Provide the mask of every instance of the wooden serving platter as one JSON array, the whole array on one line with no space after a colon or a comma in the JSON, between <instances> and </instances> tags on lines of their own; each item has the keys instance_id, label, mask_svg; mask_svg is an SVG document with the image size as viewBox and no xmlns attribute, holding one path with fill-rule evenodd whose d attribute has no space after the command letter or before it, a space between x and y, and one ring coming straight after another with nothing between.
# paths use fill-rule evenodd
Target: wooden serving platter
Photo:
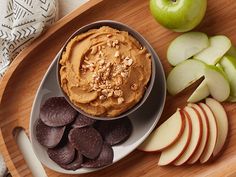
<instances>
[{"instance_id":1,"label":"wooden serving platter","mask_svg":"<svg viewBox=\"0 0 236 177\"><path fill-rule=\"evenodd\" d=\"M82 26L94 21L107 19L119 21L126 24L140 32L151 44L158 54L164 67L166 74L170 71L171 67L166 60L166 53L167 47L171 40L175 38L178 34L161 27L153 18L150 14L149 9L149 1L145 0L90 0L90 1L56 23L30 46L26 49L16 58L7 72L0 85L0 150L3 154L10 172L14 177L23 176L32 176L17 146L12 133L15 127L22 127L28 132L29 118L33 100L40 82L49 65L68 37L75 31ZM236 176L236 118L236 104L224 103L226 109L229 117L230 125L229 134L225 148L220 157L212 162L204 165L196 164L196 165L176 167L172 166L162 167L157 167L158 153L146 153L136 150L124 159L109 167L97 172L79 176L90 177L101 176L105 177L136 176L169 176L173 177L182 176L225 176L232 177ZM210 35L221 34L227 35L232 41L236 45L236 4L234 0L208 0L208 6L206 15L204 20L196 30L203 31ZM160 122L164 121L170 115L175 111L177 107L181 107L185 105L186 101L194 86L191 86L182 93L174 97L168 95L165 109ZM57 173L45 168L48 176L52 177L67 176L67 175ZM154 105L149 109L156 109Z\"/></svg>"}]
</instances>

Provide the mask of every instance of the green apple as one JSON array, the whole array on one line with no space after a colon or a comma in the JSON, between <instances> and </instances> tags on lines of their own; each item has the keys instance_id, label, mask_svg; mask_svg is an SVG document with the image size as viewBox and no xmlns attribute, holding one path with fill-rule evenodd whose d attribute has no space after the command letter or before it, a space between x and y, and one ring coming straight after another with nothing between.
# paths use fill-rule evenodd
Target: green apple
<instances>
[{"instance_id":1,"label":"green apple","mask_svg":"<svg viewBox=\"0 0 236 177\"><path fill-rule=\"evenodd\" d=\"M208 87L207 84L206 80L203 80L202 82L196 89L188 99L187 102L198 102L204 99L210 95L210 92Z\"/></svg>"},{"instance_id":2,"label":"green apple","mask_svg":"<svg viewBox=\"0 0 236 177\"><path fill-rule=\"evenodd\" d=\"M181 35L174 39L169 46L167 52L167 58L170 64L174 66L200 52L209 46L209 42L208 37L206 34L199 32L189 32Z\"/></svg>"},{"instance_id":3,"label":"green apple","mask_svg":"<svg viewBox=\"0 0 236 177\"><path fill-rule=\"evenodd\" d=\"M223 68L224 72L226 73L227 77L228 78L230 83L231 93L230 95L234 97L236 97L236 58L235 58L231 56L225 56L221 59L220 63Z\"/></svg>"},{"instance_id":4,"label":"green apple","mask_svg":"<svg viewBox=\"0 0 236 177\"><path fill-rule=\"evenodd\" d=\"M223 72L224 72L224 70L220 63L217 63L216 66L218 68Z\"/></svg>"},{"instance_id":5,"label":"green apple","mask_svg":"<svg viewBox=\"0 0 236 177\"><path fill-rule=\"evenodd\" d=\"M231 41L226 36L222 35L218 35L209 38L210 42L210 46L209 47L205 49L201 52L194 56L194 58L202 61L206 63L207 64L211 65L215 65L224 55L230 48L231 46Z\"/></svg>"},{"instance_id":6,"label":"green apple","mask_svg":"<svg viewBox=\"0 0 236 177\"><path fill-rule=\"evenodd\" d=\"M207 5L207 0L150 0L150 6L151 14L153 15L157 22L158 22L165 27L173 30L179 32L184 32L189 31L196 27L202 20L205 14L206 9Z\"/></svg>"},{"instance_id":7,"label":"green apple","mask_svg":"<svg viewBox=\"0 0 236 177\"><path fill-rule=\"evenodd\" d=\"M226 75L225 74L222 70L215 66L211 65L207 65L205 68L205 77L211 96L217 100L221 102L226 100L229 97L230 93L230 85Z\"/></svg>"},{"instance_id":8,"label":"green apple","mask_svg":"<svg viewBox=\"0 0 236 177\"><path fill-rule=\"evenodd\" d=\"M204 75L205 64L203 62L196 60L190 59L182 62L172 69L167 78L167 89L170 94L174 95L180 92L199 79Z\"/></svg>"}]
</instances>

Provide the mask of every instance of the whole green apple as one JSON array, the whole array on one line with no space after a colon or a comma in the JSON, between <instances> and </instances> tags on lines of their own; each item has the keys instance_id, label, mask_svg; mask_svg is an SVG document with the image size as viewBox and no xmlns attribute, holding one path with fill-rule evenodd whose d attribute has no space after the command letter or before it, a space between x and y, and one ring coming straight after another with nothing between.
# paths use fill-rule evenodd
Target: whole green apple
<instances>
[{"instance_id":1,"label":"whole green apple","mask_svg":"<svg viewBox=\"0 0 236 177\"><path fill-rule=\"evenodd\" d=\"M179 32L184 32L189 31L196 27L201 21L204 17L207 5L207 0L150 0L150 9L152 14L156 20L158 22L165 27L173 30Z\"/></svg>"}]
</instances>

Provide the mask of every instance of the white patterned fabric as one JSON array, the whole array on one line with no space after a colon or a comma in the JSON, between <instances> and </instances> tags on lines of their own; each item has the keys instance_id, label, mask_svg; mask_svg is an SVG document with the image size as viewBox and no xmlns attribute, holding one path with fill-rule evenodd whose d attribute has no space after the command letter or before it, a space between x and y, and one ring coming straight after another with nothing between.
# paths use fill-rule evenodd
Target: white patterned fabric
<instances>
[{"instance_id":1,"label":"white patterned fabric","mask_svg":"<svg viewBox=\"0 0 236 177\"><path fill-rule=\"evenodd\" d=\"M53 23L57 20L57 0L1 0L0 5L0 79L12 61L17 55L20 51L28 45L36 38L41 34L46 27Z\"/></svg>"},{"instance_id":2,"label":"white patterned fabric","mask_svg":"<svg viewBox=\"0 0 236 177\"><path fill-rule=\"evenodd\" d=\"M0 155L0 177L3 177L6 172L6 166L3 158L1 154Z\"/></svg>"}]
</instances>

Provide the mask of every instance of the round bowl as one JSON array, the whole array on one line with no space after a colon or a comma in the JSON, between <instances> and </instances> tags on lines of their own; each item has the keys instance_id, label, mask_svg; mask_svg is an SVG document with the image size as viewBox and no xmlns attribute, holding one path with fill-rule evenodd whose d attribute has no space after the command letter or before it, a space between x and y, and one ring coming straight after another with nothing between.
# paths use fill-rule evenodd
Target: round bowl
<instances>
[{"instance_id":1,"label":"round bowl","mask_svg":"<svg viewBox=\"0 0 236 177\"><path fill-rule=\"evenodd\" d=\"M110 20L104 20L102 21L98 21L87 25L82 27L75 32L66 42L59 55L57 62L57 82L62 94L66 99L71 106L79 112L91 118L99 120L112 120L121 118L125 117L129 115L141 107L148 97L149 96L154 84L156 72L156 69L155 60L158 60L158 56L153 54L153 50L151 46L144 38L143 36L136 31L128 26L119 22L114 21ZM65 49L65 48L70 40L79 34L86 32L91 29L97 29L103 26L108 26L121 31L125 31L127 32L137 40L142 46L146 48L149 53L151 54L151 58L152 68L151 77L149 81L148 86L141 100L135 105L125 112L117 116L113 117L106 117L94 116L87 113L82 110L75 105L71 101L67 95L63 90L60 85L60 76L59 72L61 66L59 62L61 58L62 54Z\"/></svg>"}]
</instances>

